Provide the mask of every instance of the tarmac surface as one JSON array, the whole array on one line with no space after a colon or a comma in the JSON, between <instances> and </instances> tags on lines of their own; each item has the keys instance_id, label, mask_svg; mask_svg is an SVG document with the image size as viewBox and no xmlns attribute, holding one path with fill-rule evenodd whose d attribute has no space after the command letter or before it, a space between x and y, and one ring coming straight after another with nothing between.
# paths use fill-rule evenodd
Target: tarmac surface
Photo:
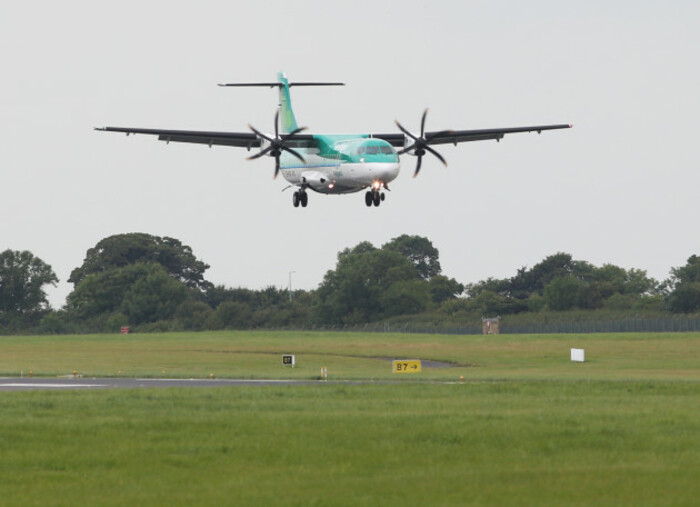
<instances>
[{"instance_id":1,"label":"tarmac surface","mask_svg":"<svg viewBox=\"0 0 700 507\"><path fill-rule=\"evenodd\" d=\"M0 379L0 391L50 390L73 389L102 389L125 388L162 388L185 387L209 387L256 386L289 385L312 385L320 383L328 383L328 381L312 380L256 380L234 379L149 379L127 378L83 378L79 377L55 378L6 377Z\"/></svg>"}]
</instances>

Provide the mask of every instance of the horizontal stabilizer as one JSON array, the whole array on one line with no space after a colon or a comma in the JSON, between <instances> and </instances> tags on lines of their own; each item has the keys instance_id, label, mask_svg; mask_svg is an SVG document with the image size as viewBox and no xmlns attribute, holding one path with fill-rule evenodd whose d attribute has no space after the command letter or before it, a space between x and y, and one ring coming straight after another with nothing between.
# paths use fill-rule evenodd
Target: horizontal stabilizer
<instances>
[{"instance_id":1,"label":"horizontal stabilizer","mask_svg":"<svg viewBox=\"0 0 700 507\"><path fill-rule=\"evenodd\" d=\"M284 85L280 82L260 82L256 83L221 83L217 86L226 87L280 87ZM289 87L296 86L345 86L345 83L335 82L293 82L288 84Z\"/></svg>"}]
</instances>

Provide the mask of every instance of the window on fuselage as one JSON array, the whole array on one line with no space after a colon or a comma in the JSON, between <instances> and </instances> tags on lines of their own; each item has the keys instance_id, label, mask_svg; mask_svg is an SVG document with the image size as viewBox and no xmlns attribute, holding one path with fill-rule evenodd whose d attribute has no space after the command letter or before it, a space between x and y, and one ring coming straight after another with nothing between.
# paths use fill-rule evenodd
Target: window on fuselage
<instances>
[{"instance_id":1,"label":"window on fuselage","mask_svg":"<svg viewBox=\"0 0 700 507\"><path fill-rule=\"evenodd\" d=\"M380 147L378 146L367 146L366 149L368 154L376 154L380 153Z\"/></svg>"},{"instance_id":2,"label":"window on fuselage","mask_svg":"<svg viewBox=\"0 0 700 507\"><path fill-rule=\"evenodd\" d=\"M389 146L381 146L381 153L386 154L391 154L395 151Z\"/></svg>"}]
</instances>

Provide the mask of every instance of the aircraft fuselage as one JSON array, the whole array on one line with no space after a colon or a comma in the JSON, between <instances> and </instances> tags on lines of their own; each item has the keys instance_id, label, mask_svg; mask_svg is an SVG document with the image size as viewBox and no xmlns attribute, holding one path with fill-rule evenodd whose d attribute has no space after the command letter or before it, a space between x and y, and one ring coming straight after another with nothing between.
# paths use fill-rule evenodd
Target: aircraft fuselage
<instances>
[{"instance_id":1,"label":"aircraft fuselage","mask_svg":"<svg viewBox=\"0 0 700 507\"><path fill-rule=\"evenodd\" d=\"M304 158L304 164L291 154L283 153L280 160L280 171L285 179L294 185L304 187L325 194L341 194L357 192L370 187L377 190L385 187L398 176L400 167L398 154L391 144L383 140L370 137L366 135L321 135L313 137L317 140L318 148L297 148Z\"/></svg>"}]
</instances>

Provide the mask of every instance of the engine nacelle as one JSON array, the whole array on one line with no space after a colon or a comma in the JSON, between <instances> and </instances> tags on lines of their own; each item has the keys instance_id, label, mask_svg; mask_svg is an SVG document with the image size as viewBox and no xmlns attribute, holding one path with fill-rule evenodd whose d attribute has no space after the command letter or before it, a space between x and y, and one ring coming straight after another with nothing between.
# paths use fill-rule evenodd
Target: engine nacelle
<instances>
[{"instance_id":1,"label":"engine nacelle","mask_svg":"<svg viewBox=\"0 0 700 507\"><path fill-rule=\"evenodd\" d=\"M333 188L332 186L333 184L332 180L328 179L326 175L320 172L316 171L305 171L301 173L301 178L302 182L306 184L314 190L318 191L329 188Z\"/></svg>"},{"instance_id":2,"label":"engine nacelle","mask_svg":"<svg viewBox=\"0 0 700 507\"><path fill-rule=\"evenodd\" d=\"M405 149L413 145L415 142L412 138L405 134L404 135L403 149ZM406 153L413 155L413 150L410 151Z\"/></svg>"}]
</instances>

